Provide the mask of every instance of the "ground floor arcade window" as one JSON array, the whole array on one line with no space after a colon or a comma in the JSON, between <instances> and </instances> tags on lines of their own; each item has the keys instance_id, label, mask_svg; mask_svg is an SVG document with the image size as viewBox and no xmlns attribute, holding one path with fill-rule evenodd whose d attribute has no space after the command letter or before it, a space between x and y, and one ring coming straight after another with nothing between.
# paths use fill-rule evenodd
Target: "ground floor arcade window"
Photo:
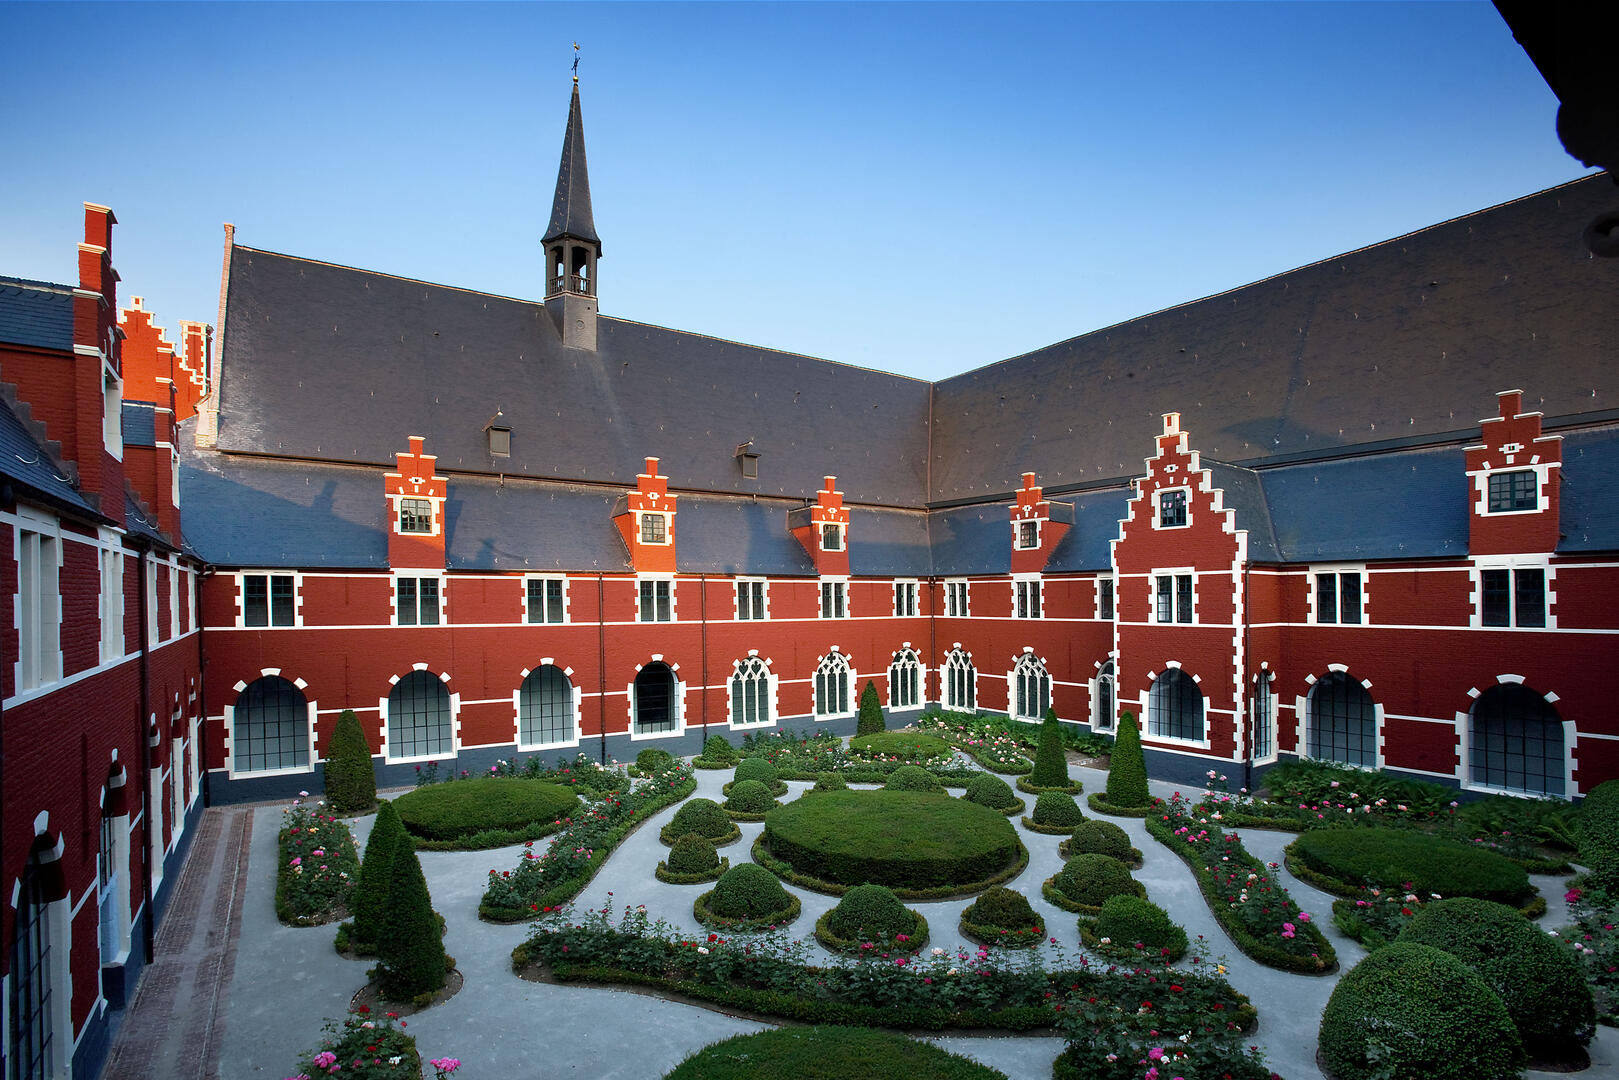
<instances>
[{"instance_id":1,"label":"ground floor arcade window","mask_svg":"<svg viewBox=\"0 0 1619 1080\"><path fill-rule=\"evenodd\" d=\"M1051 678L1044 664L1031 653L1025 653L1018 660L1013 672L1015 716L1020 719L1041 720L1051 703Z\"/></svg>"},{"instance_id":2,"label":"ground floor arcade window","mask_svg":"<svg viewBox=\"0 0 1619 1080\"><path fill-rule=\"evenodd\" d=\"M574 723L574 689L566 673L555 665L545 664L529 673L519 689L519 738L522 745L532 746L570 743L575 740Z\"/></svg>"},{"instance_id":3,"label":"ground floor arcade window","mask_svg":"<svg viewBox=\"0 0 1619 1080\"><path fill-rule=\"evenodd\" d=\"M388 744L389 756L396 759L446 755L453 752L453 724L450 697L440 678L426 671L413 671L395 684L388 698Z\"/></svg>"},{"instance_id":4,"label":"ground floor arcade window","mask_svg":"<svg viewBox=\"0 0 1619 1080\"><path fill-rule=\"evenodd\" d=\"M307 700L295 684L278 676L266 676L251 683L243 690L235 705L232 729L232 745L235 772L255 772L309 768L309 716Z\"/></svg>"},{"instance_id":5,"label":"ground floor arcade window","mask_svg":"<svg viewBox=\"0 0 1619 1080\"><path fill-rule=\"evenodd\" d=\"M1308 757L1371 768L1377 765L1377 724L1375 703L1361 683L1342 672L1334 672L1316 683L1310 694L1308 704Z\"/></svg>"},{"instance_id":6,"label":"ground floor arcade window","mask_svg":"<svg viewBox=\"0 0 1619 1080\"><path fill-rule=\"evenodd\" d=\"M1562 720L1554 707L1540 694L1518 683L1502 683L1482 693L1471 709L1469 739L1469 779L1472 784L1530 794L1559 797L1565 795L1565 750Z\"/></svg>"},{"instance_id":7,"label":"ground floor arcade window","mask_svg":"<svg viewBox=\"0 0 1619 1080\"><path fill-rule=\"evenodd\" d=\"M672 668L660 661L654 661L641 669L634 682L635 734L669 733L677 730L678 724L676 690L676 682Z\"/></svg>"},{"instance_id":8,"label":"ground floor arcade window","mask_svg":"<svg viewBox=\"0 0 1619 1080\"><path fill-rule=\"evenodd\" d=\"M976 711L975 669L969 657L961 649L954 649L947 656L944 667L945 704L947 708L968 711Z\"/></svg>"},{"instance_id":9,"label":"ground floor arcade window","mask_svg":"<svg viewBox=\"0 0 1619 1080\"><path fill-rule=\"evenodd\" d=\"M1167 668L1155 679L1149 694L1148 734L1155 737L1201 741L1205 738L1204 711L1204 698L1194 679L1178 668Z\"/></svg>"}]
</instances>

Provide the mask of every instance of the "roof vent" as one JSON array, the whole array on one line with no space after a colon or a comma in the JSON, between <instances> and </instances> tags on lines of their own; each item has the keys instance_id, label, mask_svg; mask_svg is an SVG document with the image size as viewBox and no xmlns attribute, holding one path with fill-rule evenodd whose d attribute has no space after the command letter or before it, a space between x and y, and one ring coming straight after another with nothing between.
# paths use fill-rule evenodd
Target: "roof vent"
<instances>
[{"instance_id":1,"label":"roof vent","mask_svg":"<svg viewBox=\"0 0 1619 1080\"><path fill-rule=\"evenodd\" d=\"M739 464L743 478L758 479L758 461L760 454L754 445L754 441L750 440L737 446L734 455Z\"/></svg>"},{"instance_id":2,"label":"roof vent","mask_svg":"<svg viewBox=\"0 0 1619 1080\"><path fill-rule=\"evenodd\" d=\"M492 458L509 458L511 453L511 427L501 411L497 410L496 414L489 420L484 429L488 442L488 449Z\"/></svg>"}]
</instances>

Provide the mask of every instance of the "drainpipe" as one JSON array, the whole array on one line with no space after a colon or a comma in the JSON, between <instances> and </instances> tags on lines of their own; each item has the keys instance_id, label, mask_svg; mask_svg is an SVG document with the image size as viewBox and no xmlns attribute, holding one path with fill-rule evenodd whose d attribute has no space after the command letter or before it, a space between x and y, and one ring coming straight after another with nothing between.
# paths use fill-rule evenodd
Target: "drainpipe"
<instances>
[{"instance_id":1,"label":"drainpipe","mask_svg":"<svg viewBox=\"0 0 1619 1080\"><path fill-rule=\"evenodd\" d=\"M607 762L606 735L606 677L604 579L602 573L598 572L597 579L598 621L599 737L599 760L601 765L605 766Z\"/></svg>"},{"instance_id":2,"label":"drainpipe","mask_svg":"<svg viewBox=\"0 0 1619 1080\"><path fill-rule=\"evenodd\" d=\"M706 575L699 575L700 586L701 656L702 691L700 696L701 704L701 720L704 745L706 748L708 719L708 688L709 684L708 669L708 630L706 612Z\"/></svg>"},{"instance_id":3,"label":"drainpipe","mask_svg":"<svg viewBox=\"0 0 1619 1080\"><path fill-rule=\"evenodd\" d=\"M147 565L150 555L150 546L143 546L138 549L137 572L139 663L139 707L135 758L144 816L143 830L148 842L141 863L141 879L144 910L143 941L148 965L155 961L155 912L152 879L152 860L160 855L161 840L153 834L153 816L150 798L151 749L148 738L148 717L150 713L150 652L147 583Z\"/></svg>"}]
</instances>

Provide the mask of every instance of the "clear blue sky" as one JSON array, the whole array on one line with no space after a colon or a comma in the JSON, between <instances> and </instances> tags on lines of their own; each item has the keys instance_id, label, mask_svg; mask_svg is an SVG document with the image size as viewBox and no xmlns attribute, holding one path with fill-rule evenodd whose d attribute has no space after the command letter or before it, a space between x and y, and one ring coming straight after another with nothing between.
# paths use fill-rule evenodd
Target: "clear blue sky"
<instances>
[{"instance_id":1,"label":"clear blue sky","mask_svg":"<svg viewBox=\"0 0 1619 1080\"><path fill-rule=\"evenodd\" d=\"M604 243L600 308L608 314L930 378L942 377L1571 180L1585 172L1555 140L1555 99L1490 3L1034 4L0 4L0 274L71 281L83 200L113 206L122 296L143 295L161 322L216 319L223 221L242 244L517 297L541 296L542 252L567 105L572 41L582 43L581 83L596 221Z\"/></svg>"}]
</instances>

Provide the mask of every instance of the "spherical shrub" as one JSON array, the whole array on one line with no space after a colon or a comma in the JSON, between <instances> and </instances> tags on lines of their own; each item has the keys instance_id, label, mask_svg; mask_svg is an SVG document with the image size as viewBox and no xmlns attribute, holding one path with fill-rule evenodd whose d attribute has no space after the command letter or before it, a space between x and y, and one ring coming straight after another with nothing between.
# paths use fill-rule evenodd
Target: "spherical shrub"
<instances>
[{"instance_id":1,"label":"spherical shrub","mask_svg":"<svg viewBox=\"0 0 1619 1080\"><path fill-rule=\"evenodd\" d=\"M1185 953L1189 942L1185 930L1174 923L1163 908L1135 895L1120 894L1106 898L1094 926L1095 936L1110 938L1115 945L1133 946L1137 943L1145 944L1148 953L1157 954L1166 948L1174 958Z\"/></svg>"},{"instance_id":2,"label":"spherical shrub","mask_svg":"<svg viewBox=\"0 0 1619 1080\"><path fill-rule=\"evenodd\" d=\"M678 839L672 847L666 863L669 872L676 874L701 874L715 870L719 864L719 859L713 840L696 833L687 833Z\"/></svg>"},{"instance_id":3,"label":"spherical shrub","mask_svg":"<svg viewBox=\"0 0 1619 1080\"><path fill-rule=\"evenodd\" d=\"M1323 1065L1338 1080L1371 1080L1375 1076L1422 1077L1426 1080L1504 1080L1517 1077L1524 1062L1523 1046L1501 999L1458 959L1428 945L1396 943L1377 950L1341 978L1322 1015L1318 1044Z\"/></svg>"},{"instance_id":4,"label":"spherical shrub","mask_svg":"<svg viewBox=\"0 0 1619 1080\"><path fill-rule=\"evenodd\" d=\"M673 755L667 751L656 747L643 748L637 755L636 760L637 770L647 776L651 776L670 768L675 762Z\"/></svg>"},{"instance_id":5,"label":"spherical shrub","mask_svg":"<svg viewBox=\"0 0 1619 1080\"><path fill-rule=\"evenodd\" d=\"M768 787L778 780L778 770L763 758L749 757L741 760L734 770L733 781L756 780Z\"/></svg>"},{"instance_id":6,"label":"spherical shrub","mask_svg":"<svg viewBox=\"0 0 1619 1080\"><path fill-rule=\"evenodd\" d=\"M1424 906L1396 940L1401 943L1429 945L1456 957L1485 982L1501 999L1518 1030L1529 1055L1535 1059L1554 1058L1566 1053L1571 1045L1586 1046L1594 1036L1596 1019L1592 990L1573 954L1515 910L1497 903L1469 898L1453 898Z\"/></svg>"},{"instance_id":7,"label":"spherical shrub","mask_svg":"<svg viewBox=\"0 0 1619 1080\"><path fill-rule=\"evenodd\" d=\"M968 800L995 810L1005 810L1015 805L1018 800L1010 785L998 776L985 772L974 777L968 784L965 795Z\"/></svg>"},{"instance_id":8,"label":"spherical shrub","mask_svg":"<svg viewBox=\"0 0 1619 1080\"><path fill-rule=\"evenodd\" d=\"M697 797L688 800L680 806L666 830L666 834L678 837L689 832L711 839L731 837L736 827L720 805L706 798Z\"/></svg>"},{"instance_id":9,"label":"spherical shrub","mask_svg":"<svg viewBox=\"0 0 1619 1080\"><path fill-rule=\"evenodd\" d=\"M1041 924L1027 899L1021 893L1002 887L995 887L980 895L963 913L962 917L965 921L979 925L1007 929L1025 929Z\"/></svg>"},{"instance_id":10,"label":"spherical shrub","mask_svg":"<svg viewBox=\"0 0 1619 1080\"><path fill-rule=\"evenodd\" d=\"M1104 855L1089 853L1077 855L1069 859L1052 883L1057 890L1073 902L1091 907L1100 907L1110 896L1139 895L1138 885L1126 866L1118 860Z\"/></svg>"},{"instance_id":11,"label":"spherical shrub","mask_svg":"<svg viewBox=\"0 0 1619 1080\"><path fill-rule=\"evenodd\" d=\"M703 751L701 756L708 761L729 761L736 760L736 750L724 736L713 735L705 742Z\"/></svg>"},{"instance_id":12,"label":"spherical shrub","mask_svg":"<svg viewBox=\"0 0 1619 1080\"><path fill-rule=\"evenodd\" d=\"M834 772L820 773L813 788L814 791L839 791L848 789L848 785L842 775Z\"/></svg>"},{"instance_id":13,"label":"spherical shrub","mask_svg":"<svg viewBox=\"0 0 1619 1080\"><path fill-rule=\"evenodd\" d=\"M829 915L829 927L840 938L863 941L886 942L898 934L911 934L915 927L915 917L886 886L865 883L848 890Z\"/></svg>"},{"instance_id":14,"label":"spherical shrub","mask_svg":"<svg viewBox=\"0 0 1619 1080\"><path fill-rule=\"evenodd\" d=\"M1049 791L1038 794L1032 817L1035 824L1055 828L1070 828L1085 820L1073 796L1062 792Z\"/></svg>"},{"instance_id":15,"label":"spherical shrub","mask_svg":"<svg viewBox=\"0 0 1619 1080\"><path fill-rule=\"evenodd\" d=\"M884 785L886 790L908 791L930 793L943 793L944 786L938 777L919 766L907 765L895 770Z\"/></svg>"},{"instance_id":16,"label":"spherical shrub","mask_svg":"<svg viewBox=\"0 0 1619 1080\"><path fill-rule=\"evenodd\" d=\"M733 783L729 796L725 804L725 809L739 813L760 814L767 812L777 804L767 784L754 780L741 780Z\"/></svg>"},{"instance_id":17,"label":"spherical shrub","mask_svg":"<svg viewBox=\"0 0 1619 1080\"><path fill-rule=\"evenodd\" d=\"M1134 858L1129 836L1122 828L1113 822L1095 819L1086 819L1074 828L1069 847L1070 856L1091 853L1100 854L1126 863Z\"/></svg>"},{"instance_id":18,"label":"spherical shrub","mask_svg":"<svg viewBox=\"0 0 1619 1080\"><path fill-rule=\"evenodd\" d=\"M734 866L720 877L708 901L709 910L715 915L733 919L759 919L781 911L790 905L791 899L779 880L763 867L751 862Z\"/></svg>"}]
</instances>

